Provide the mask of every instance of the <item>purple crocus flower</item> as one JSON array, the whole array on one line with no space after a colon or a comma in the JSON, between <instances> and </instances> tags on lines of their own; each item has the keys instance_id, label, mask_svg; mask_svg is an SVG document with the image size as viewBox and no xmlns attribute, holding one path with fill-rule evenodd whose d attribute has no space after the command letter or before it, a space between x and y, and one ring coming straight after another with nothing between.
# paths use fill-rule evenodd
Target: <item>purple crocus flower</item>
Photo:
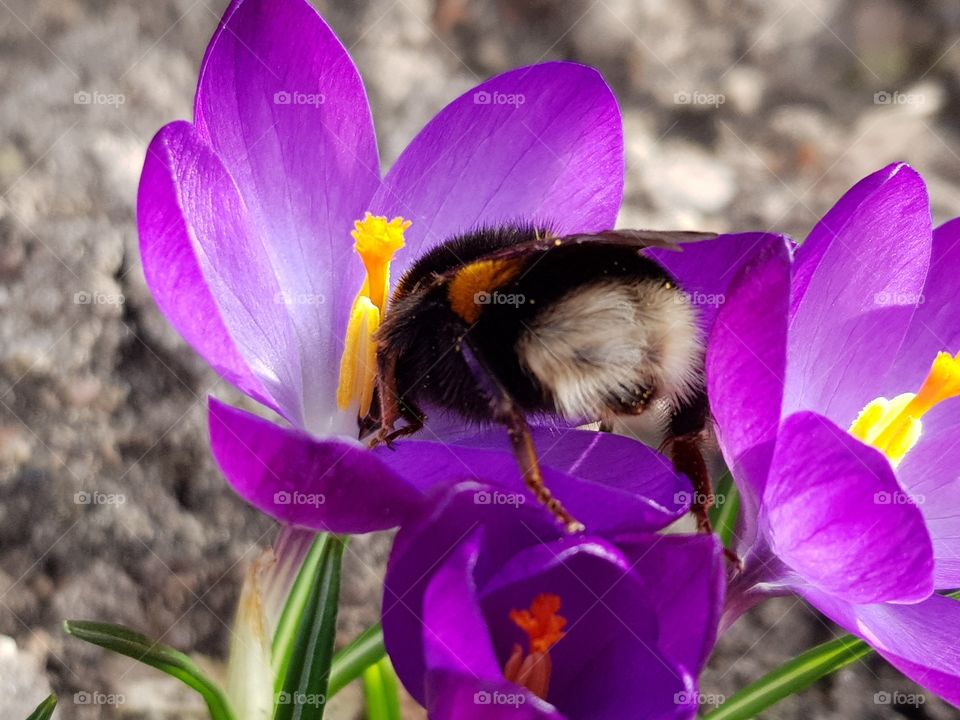
<instances>
[{"instance_id":1,"label":"purple crocus flower","mask_svg":"<svg viewBox=\"0 0 960 720\"><path fill-rule=\"evenodd\" d=\"M598 231L612 227L622 198L623 160L621 121L615 98L595 70L571 63L549 63L511 71L486 82L452 102L423 129L381 181L370 108L357 70L339 40L305 0L235 0L229 7L204 57L196 97L194 123L174 122L161 129L150 145L139 190L138 220L145 277L162 312L199 353L227 380L283 417L294 429L265 423L211 400L213 451L237 492L262 510L282 520L342 531L380 528L345 520L363 503L382 496L374 484L361 493L365 480L392 477L389 451L370 452L356 440L358 407L365 401L355 381L368 379L369 328L352 321L361 301L383 312L394 251L393 273L403 272L423 250L459 232L512 219L547 219L558 233ZM322 507L287 502L299 487L298 471L311 471L327 501ZM434 434L417 445L423 466L447 466L452 450ZM237 441L254 422L258 429L243 450L268 461L244 466L232 456ZM304 437L298 430L312 435L311 468L283 463L287 456L296 458Z\"/></svg>"},{"instance_id":2,"label":"purple crocus flower","mask_svg":"<svg viewBox=\"0 0 960 720\"><path fill-rule=\"evenodd\" d=\"M209 45L200 73L193 123L177 121L162 128L150 145L140 184L138 218L145 278L163 314L222 377L281 416L291 427L266 422L211 399L210 420L213 452L233 488L250 503L282 521L341 532L362 532L390 526L417 492L391 468L394 457L385 447L371 452L357 440L357 414L370 402L372 334L385 308L390 275L405 270L421 252L463 231L511 220L543 221L559 234L612 228L621 201L624 169L621 121L616 101L596 70L570 63L555 62L518 69L490 79L445 107L415 138L382 180L369 105L357 70L339 40L305 0L233 0ZM694 252L672 254L666 266L679 274L691 270L690 287L713 295L723 290L745 249L766 236L742 235L704 243L702 263ZM466 430L431 420L416 447L422 468L463 467L458 446L448 442ZM619 461L603 453L638 452L602 436L594 438L596 461L611 467ZM713 255L729 264L711 265ZM383 501L376 513L366 506Z\"/></svg>"},{"instance_id":3,"label":"purple crocus flower","mask_svg":"<svg viewBox=\"0 0 960 720\"><path fill-rule=\"evenodd\" d=\"M501 486L472 482L436 485L425 511L401 527L394 544L385 581L383 624L386 646L401 681L434 720L506 719L596 720L694 718L700 703L695 681L714 644L724 592L724 560L716 536L654 535L677 517L675 510L656 509L649 500L674 494L678 481L652 450L635 465L630 487L577 481L563 488L565 500L591 532L573 537L561 533L549 512L526 497L519 479ZM565 442L553 462L561 465L573 458ZM636 513L637 504L647 504L647 512Z\"/></svg>"},{"instance_id":4,"label":"purple crocus flower","mask_svg":"<svg viewBox=\"0 0 960 720\"><path fill-rule=\"evenodd\" d=\"M950 399L960 394L960 317L956 305L956 279L960 270L960 221L932 230L925 183L912 168L894 164L862 180L826 214L791 260L787 246L769 248L739 275L714 327L708 350L708 385L723 452L743 491L745 508L739 552L745 557L745 572L731 587L727 622L766 594L793 591L865 641L909 677L955 704L960 704L960 654L955 635L960 622L960 603L934 591L960 588L960 401Z\"/></svg>"}]
</instances>

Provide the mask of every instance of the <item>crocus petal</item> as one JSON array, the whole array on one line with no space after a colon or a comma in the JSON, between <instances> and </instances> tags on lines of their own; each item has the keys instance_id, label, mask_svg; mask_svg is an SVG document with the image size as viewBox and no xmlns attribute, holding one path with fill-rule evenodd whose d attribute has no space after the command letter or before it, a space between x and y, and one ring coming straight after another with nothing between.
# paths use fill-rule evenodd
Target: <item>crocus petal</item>
<instances>
[{"instance_id":1,"label":"crocus petal","mask_svg":"<svg viewBox=\"0 0 960 720\"><path fill-rule=\"evenodd\" d=\"M312 7L302 0L233 0L204 57L195 103L195 120L199 131L220 155L238 187L256 229L263 240L299 336L309 428L316 431L335 414L336 371L350 302L362 283L362 265L352 254L350 233L353 221L361 217L379 181L379 166L372 119L362 82L345 48Z\"/></svg>"},{"instance_id":2,"label":"crocus petal","mask_svg":"<svg viewBox=\"0 0 960 720\"><path fill-rule=\"evenodd\" d=\"M385 215L401 215L414 222L406 233L407 249L395 260L395 268L401 272L424 250L466 230L513 221L545 221L556 233L588 232L612 228L622 199L624 163L621 116L613 93L594 69L570 63L554 62L508 71L487 81L453 101L427 124L392 166L373 202L373 212Z\"/></svg>"},{"instance_id":3,"label":"crocus petal","mask_svg":"<svg viewBox=\"0 0 960 720\"><path fill-rule=\"evenodd\" d=\"M914 503L922 513L933 543L935 562L935 584L938 589L951 589L960 587L960 428L953 426L929 433L925 430L917 446L909 452L897 470L898 478L904 489L904 500Z\"/></svg>"},{"instance_id":4,"label":"crocus petal","mask_svg":"<svg viewBox=\"0 0 960 720\"><path fill-rule=\"evenodd\" d=\"M477 678L471 675L439 670L427 673L428 696L426 703L429 719L434 720L565 720L563 716L549 705L529 693L519 691L517 687L505 680L478 682Z\"/></svg>"},{"instance_id":5,"label":"crocus petal","mask_svg":"<svg viewBox=\"0 0 960 720\"><path fill-rule=\"evenodd\" d=\"M431 717L437 720L497 717L498 711L508 718L562 718L553 709L528 692L506 682L490 640L488 627L480 606L473 574L481 549L483 530L479 529L448 553L443 563L433 574L423 600L423 627L424 649L428 670L425 690L426 704ZM385 639L392 656L402 656L410 651L405 646L395 647L389 634Z\"/></svg>"},{"instance_id":6,"label":"crocus petal","mask_svg":"<svg viewBox=\"0 0 960 720\"><path fill-rule=\"evenodd\" d=\"M570 512L593 533L613 532L624 529L655 531L665 527L686 512L690 502L691 486L684 476L678 476L660 455L638 442L617 435L574 430L560 431L534 430L534 439L540 455L545 484ZM498 495L480 495L478 502L537 504L525 484L511 449L507 432L498 428L481 435L461 440L454 444L415 440L397 443L394 449L379 447L374 452L395 471L426 492L432 487L456 480L474 480L498 486Z\"/></svg>"},{"instance_id":7,"label":"crocus petal","mask_svg":"<svg viewBox=\"0 0 960 720\"><path fill-rule=\"evenodd\" d=\"M381 616L388 648L398 648L391 655L397 675L414 698L424 705L424 678L428 669L425 661L424 636L421 620L424 612L423 599L439 558L443 558L469 536L489 524L484 550L473 573L474 583L481 583L519 549L531 543L552 541L562 533L545 509L532 503L520 505L506 514L503 506L477 500L481 493L492 493L492 486L471 482L464 482L456 485L438 486L428 495L427 512L402 526L396 537L387 567Z\"/></svg>"},{"instance_id":8,"label":"crocus petal","mask_svg":"<svg viewBox=\"0 0 960 720\"><path fill-rule=\"evenodd\" d=\"M798 413L783 420L763 500L768 537L775 553L809 583L848 602L917 602L928 597L933 590L933 555L930 537L917 506L901 501L902 491L885 457L815 413Z\"/></svg>"},{"instance_id":9,"label":"crocus petal","mask_svg":"<svg viewBox=\"0 0 960 720\"><path fill-rule=\"evenodd\" d=\"M661 626L648 588L632 573L630 560L613 545L594 538L566 538L552 544L533 544L517 554L479 589L498 656L505 662L514 644L526 642L523 633L509 619L510 610L528 607L536 596L546 591L561 598L560 614L567 620L564 637L550 649L553 668L547 701L572 720L619 720L626 717L668 718L693 716L691 701L695 701L692 674L664 654L659 640L670 630Z\"/></svg>"},{"instance_id":10,"label":"crocus petal","mask_svg":"<svg viewBox=\"0 0 960 720\"><path fill-rule=\"evenodd\" d=\"M423 598L424 649L427 665L432 669L471 673L483 678L500 678L502 672L489 637L486 622L476 597L476 587L473 575L482 544L483 529L479 528L448 553L442 565L433 573ZM405 648L396 648L396 654L402 654Z\"/></svg>"},{"instance_id":11,"label":"crocus petal","mask_svg":"<svg viewBox=\"0 0 960 720\"><path fill-rule=\"evenodd\" d=\"M398 525L419 507L422 497L418 491L360 443L343 440L317 440L300 431L279 426L211 398L209 403L211 448L216 461L235 492L256 508L280 521L319 530L341 533L362 533L387 529Z\"/></svg>"},{"instance_id":12,"label":"crocus petal","mask_svg":"<svg viewBox=\"0 0 960 720\"><path fill-rule=\"evenodd\" d=\"M616 543L630 562L632 574L641 579L651 591L650 595L660 628L659 646L664 656L678 663L694 676L699 675L715 645L720 614L724 605L725 583L725 560L718 538L714 535L661 535L644 538L616 538Z\"/></svg>"},{"instance_id":13,"label":"crocus petal","mask_svg":"<svg viewBox=\"0 0 960 720\"><path fill-rule=\"evenodd\" d=\"M960 275L960 217L937 228L934 232L930 267L920 302L900 352L887 380L885 394L892 396L917 389L928 373L932 362L938 352L945 351L955 355L960 351L960 313L957 308L957 279ZM941 404L925 421L925 426L933 427L942 423L960 425L960 401Z\"/></svg>"},{"instance_id":14,"label":"crocus petal","mask_svg":"<svg viewBox=\"0 0 960 720\"><path fill-rule=\"evenodd\" d=\"M724 456L743 494L745 505L741 514L746 520L756 517L770 465L781 415L785 373L791 266L788 247L783 242L770 244L739 271L730 286L726 301L720 310L707 346L706 375L711 408ZM753 540L754 530L751 523L740 540L748 544Z\"/></svg>"},{"instance_id":15,"label":"crocus petal","mask_svg":"<svg viewBox=\"0 0 960 720\"><path fill-rule=\"evenodd\" d=\"M705 338L709 334L718 311L724 304L729 294L728 288L742 267L752 262L761 253L769 248L778 253L792 244L785 236L771 233L743 233L722 235L715 238L683 244L680 252L662 248L650 248L644 252L656 260L674 276L697 309Z\"/></svg>"},{"instance_id":16,"label":"crocus petal","mask_svg":"<svg viewBox=\"0 0 960 720\"><path fill-rule=\"evenodd\" d=\"M936 564L936 585L939 589L960 587L960 400L954 399L940 404L924 417L922 435L917 446L907 454L897 471L898 477L911 500L917 504L924 516L933 541ZM918 389L938 351L955 353L960 350L960 316L957 312L956 279L960 270L960 218L940 226L934 231L932 255L922 301L918 307L898 357L885 382L883 394L888 397Z\"/></svg>"},{"instance_id":17,"label":"crocus petal","mask_svg":"<svg viewBox=\"0 0 960 720\"><path fill-rule=\"evenodd\" d=\"M295 334L283 307L273 301L280 290L241 197L219 158L188 123L178 122L163 127L150 144L138 191L138 223L142 261L147 282L162 312L181 334L218 372L251 396L277 410L296 423L300 417L300 370Z\"/></svg>"},{"instance_id":18,"label":"crocus petal","mask_svg":"<svg viewBox=\"0 0 960 720\"><path fill-rule=\"evenodd\" d=\"M814 410L847 428L867 402L878 396L878 388L904 338L923 288L928 267L932 235L929 204L925 187L919 175L906 165L899 165L884 183L849 210L844 223L839 216L830 222L835 234L823 255L793 316L790 333L785 411ZM798 250L798 263L802 259L804 248Z\"/></svg>"},{"instance_id":19,"label":"crocus petal","mask_svg":"<svg viewBox=\"0 0 960 720\"><path fill-rule=\"evenodd\" d=\"M960 707L960 650L956 638L956 629L960 624L960 601L935 594L921 603L910 605L878 604L866 605L851 605L838 599L811 589L805 589L800 592L815 606L847 630L865 640L895 667L912 680L956 706Z\"/></svg>"},{"instance_id":20,"label":"crocus petal","mask_svg":"<svg viewBox=\"0 0 960 720\"><path fill-rule=\"evenodd\" d=\"M847 221L868 198L882 188L884 184L895 178L903 167L902 163L893 163L859 181L822 217L803 243L803 250L797 256L794 268L794 276L791 309L794 313L808 290L811 280L831 244L844 232Z\"/></svg>"}]
</instances>

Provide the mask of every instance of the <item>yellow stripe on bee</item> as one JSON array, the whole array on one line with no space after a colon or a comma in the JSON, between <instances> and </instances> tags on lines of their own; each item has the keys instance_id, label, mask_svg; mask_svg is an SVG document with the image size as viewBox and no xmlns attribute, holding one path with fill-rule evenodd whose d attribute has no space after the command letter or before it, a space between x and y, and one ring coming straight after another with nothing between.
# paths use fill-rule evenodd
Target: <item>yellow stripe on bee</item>
<instances>
[{"instance_id":1,"label":"yellow stripe on bee","mask_svg":"<svg viewBox=\"0 0 960 720\"><path fill-rule=\"evenodd\" d=\"M475 323L479 317L484 305L489 304L490 297L494 291L515 279L521 273L522 263L515 259L502 259L498 260L482 260L468 264L458 271L448 285L448 297L452 310L467 323Z\"/></svg>"}]
</instances>

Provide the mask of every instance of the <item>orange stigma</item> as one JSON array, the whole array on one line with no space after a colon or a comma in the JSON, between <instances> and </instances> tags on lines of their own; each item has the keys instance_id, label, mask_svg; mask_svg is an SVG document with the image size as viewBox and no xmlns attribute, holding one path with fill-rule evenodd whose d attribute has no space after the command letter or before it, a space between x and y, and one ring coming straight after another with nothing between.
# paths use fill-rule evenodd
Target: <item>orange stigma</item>
<instances>
[{"instance_id":1,"label":"orange stigma","mask_svg":"<svg viewBox=\"0 0 960 720\"><path fill-rule=\"evenodd\" d=\"M504 675L506 679L528 689L541 698L546 698L548 692L552 667L552 662L549 652L552 646L565 636L563 629L567 624L567 619L557 613L561 606L561 597L550 593L542 593L534 598L529 609L509 611L509 619L527 634L529 642L529 654L524 654L520 644L515 645L511 655L504 668Z\"/></svg>"},{"instance_id":2,"label":"orange stigma","mask_svg":"<svg viewBox=\"0 0 960 720\"><path fill-rule=\"evenodd\" d=\"M511 610L509 614L510 620L526 633L529 639L531 653L539 652L545 653L566 634L561 629L567 625L566 619L558 614L561 604L560 597L554 594L544 593L535 597L530 606L529 610Z\"/></svg>"}]
</instances>

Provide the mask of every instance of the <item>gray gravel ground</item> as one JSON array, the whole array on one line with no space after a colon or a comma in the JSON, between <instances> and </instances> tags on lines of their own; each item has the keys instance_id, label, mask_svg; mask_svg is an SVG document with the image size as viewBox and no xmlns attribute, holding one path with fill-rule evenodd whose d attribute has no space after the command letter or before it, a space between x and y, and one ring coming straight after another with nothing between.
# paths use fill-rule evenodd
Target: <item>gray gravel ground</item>
<instances>
[{"instance_id":1,"label":"gray gravel ground","mask_svg":"<svg viewBox=\"0 0 960 720\"><path fill-rule=\"evenodd\" d=\"M0 636L0 695L5 718L23 717L51 687L60 694L59 718L199 718L196 701L163 677L63 637L62 618L93 618L128 623L219 666L228 644L228 626L244 567L270 538L271 524L230 495L207 454L204 403L208 393L240 401L169 329L146 292L137 252L133 199L146 143L161 123L189 116L199 60L227 0L0 0L0 480ZM482 78L519 64L566 57L599 66L624 106L629 188L620 225L701 229L778 229L802 237L842 190L865 174L899 158L913 163L928 180L938 221L956 215L960 206L960 3L929 0L566 0L436 0L333 0L316 4L351 49L369 88L385 163L391 162L420 126L446 102ZM760 606L723 638L704 681L703 692L726 694L835 631L795 601L787 599ZM880 661L867 659L775 709L769 718L947 718L959 715L927 693L914 705L875 703L875 693L923 693ZM352 544L347 562L343 639L374 617L388 537L371 537ZM84 691L121 694L125 702L96 707L73 701ZM329 716L359 718L359 697L352 691ZM115 502L85 503L80 493L99 493Z\"/></svg>"}]
</instances>

